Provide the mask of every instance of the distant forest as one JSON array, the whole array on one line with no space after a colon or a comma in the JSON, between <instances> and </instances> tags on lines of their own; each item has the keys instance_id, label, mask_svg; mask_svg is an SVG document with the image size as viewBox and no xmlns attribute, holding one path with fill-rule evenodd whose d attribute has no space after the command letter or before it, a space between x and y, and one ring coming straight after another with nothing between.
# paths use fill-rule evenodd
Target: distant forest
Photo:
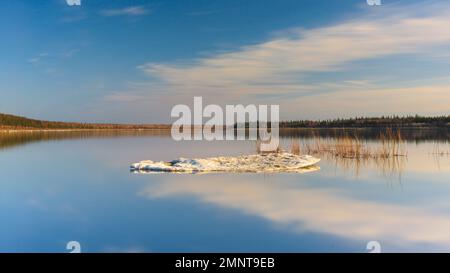
<instances>
[{"instance_id":1,"label":"distant forest","mask_svg":"<svg viewBox=\"0 0 450 273\"><path fill-rule=\"evenodd\" d=\"M396 116L368 117L345 118L322 120L315 121L313 120L300 120L282 121L278 124L280 128L376 128L399 127L431 127L450 128L450 115L446 116L428 117L416 115L414 116L408 116L404 117ZM252 126L247 122L245 126L246 128L250 127L254 128L258 126L252 123ZM235 128L238 126L235 123ZM268 125L270 126L270 121Z\"/></svg>"},{"instance_id":2,"label":"distant forest","mask_svg":"<svg viewBox=\"0 0 450 273\"><path fill-rule=\"evenodd\" d=\"M84 123L62 122L45 121L41 120L31 119L23 117L0 113L0 129L15 130L33 130L39 129L46 130L65 129L63 130L78 129L165 129L170 128L169 125L159 124L140 125L130 124L104 124Z\"/></svg>"},{"instance_id":3,"label":"distant forest","mask_svg":"<svg viewBox=\"0 0 450 273\"><path fill-rule=\"evenodd\" d=\"M446 116L428 117L416 115L403 117L395 116L369 117L363 117L344 119L338 119L314 121L310 120L293 120L280 122L280 128L357 128L368 127L372 128L381 127L445 127L450 128L450 115ZM0 113L0 129L13 130L30 129L28 130L39 129L47 130L64 129L144 129L169 129L171 125L165 124L105 124L83 123L61 122L46 121L27 118L23 117Z\"/></svg>"},{"instance_id":4,"label":"distant forest","mask_svg":"<svg viewBox=\"0 0 450 273\"><path fill-rule=\"evenodd\" d=\"M307 120L296 120L280 122L280 128L347 128L370 127L450 127L450 115L445 116L429 117L416 115L414 116L408 116L404 117L394 116L370 117L362 117L343 119L336 119L315 121Z\"/></svg>"}]
</instances>

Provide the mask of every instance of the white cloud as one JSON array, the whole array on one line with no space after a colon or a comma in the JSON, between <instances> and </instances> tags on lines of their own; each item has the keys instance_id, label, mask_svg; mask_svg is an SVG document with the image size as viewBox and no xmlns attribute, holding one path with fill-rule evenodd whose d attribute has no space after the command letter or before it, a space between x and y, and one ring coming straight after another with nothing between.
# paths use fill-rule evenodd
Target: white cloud
<instances>
[{"instance_id":1,"label":"white cloud","mask_svg":"<svg viewBox=\"0 0 450 273\"><path fill-rule=\"evenodd\" d=\"M175 64L169 65L148 63L141 68L150 75L157 76L170 83L188 83L205 84L212 83L219 84L250 83L254 81L265 82L267 78L276 83L289 77L291 73L295 73L311 71L325 71L341 69L345 63L358 60L379 57L384 55L422 52L437 45L443 45L450 42L450 17L447 14L428 18L395 18L380 19L376 21L360 20L328 27L305 31L297 30L295 37L285 38L278 38L261 44L244 47L237 51L221 54L198 60L193 64L185 66Z\"/></svg>"},{"instance_id":2,"label":"white cloud","mask_svg":"<svg viewBox=\"0 0 450 273\"><path fill-rule=\"evenodd\" d=\"M144 99L146 98L142 95L135 94L131 94L128 92L117 92L110 95L105 96L103 99L107 102L136 102Z\"/></svg>"},{"instance_id":3,"label":"white cloud","mask_svg":"<svg viewBox=\"0 0 450 273\"><path fill-rule=\"evenodd\" d=\"M101 11L102 15L110 17L113 16L139 16L144 15L149 13L149 10L142 6L129 6L131 7L127 7L118 9L109 9Z\"/></svg>"},{"instance_id":4,"label":"white cloud","mask_svg":"<svg viewBox=\"0 0 450 273\"><path fill-rule=\"evenodd\" d=\"M391 115L421 114L434 115L448 115L450 112L450 85L430 85L428 86L422 86L402 88L376 88L369 86L363 89L357 87L340 88L332 92L314 94L297 98L291 98L281 101L286 112L295 112L301 109L303 113L302 116L296 118L305 118L309 119L316 118L326 119L340 117L351 117L364 115L368 116Z\"/></svg>"},{"instance_id":5,"label":"white cloud","mask_svg":"<svg viewBox=\"0 0 450 273\"><path fill-rule=\"evenodd\" d=\"M35 57L28 59L28 62L32 64L36 64L40 62L40 61L48 56L48 53L41 53L39 54Z\"/></svg>"},{"instance_id":6,"label":"white cloud","mask_svg":"<svg viewBox=\"0 0 450 273\"><path fill-rule=\"evenodd\" d=\"M289 35L280 36L259 44L245 46L231 52L215 54L189 62L159 63L147 63L138 67L148 75L163 83L170 92L189 95L198 94L214 96L225 93L230 97L244 98L248 96L270 94L303 94L318 89L317 85L308 84L306 77L312 72L322 72L351 70L353 62L403 54L429 54L434 53L450 43L450 15L448 2L437 5L430 5L428 9L421 6L415 6L401 10L397 8L387 8L380 14L367 14L358 19L330 26L306 30L299 29L291 31ZM421 8L421 15L417 14L415 8ZM364 79L357 79L362 84Z\"/></svg>"},{"instance_id":7,"label":"white cloud","mask_svg":"<svg viewBox=\"0 0 450 273\"><path fill-rule=\"evenodd\" d=\"M387 59L402 56L424 60L430 63L443 61L450 53L450 2L429 1L425 4L390 6L386 5L369 11L351 20L313 29L293 29L281 32L269 40L256 44L243 46L232 51L209 54L202 58L164 63L147 62L137 68L150 78L147 84L137 89L131 86L126 91L109 96L105 99L112 104L136 102L130 110L145 119L150 108L158 113L151 113L165 122L169 121L170 108L175 104L192 102L192 96L203 96L208 103L223 104L251 103L280 104L281 119L320 118L330 118L359 115L410 114L448 114L450 108L446 86L450 86L450 79L433 80L444 73L432 75L428 67L424 77L409 76L405 73L385 73L382 64L371 70L361 64L365 61ZM415 71L420 71L421 67L414 67Z\"/></svg>"}]
</instances>

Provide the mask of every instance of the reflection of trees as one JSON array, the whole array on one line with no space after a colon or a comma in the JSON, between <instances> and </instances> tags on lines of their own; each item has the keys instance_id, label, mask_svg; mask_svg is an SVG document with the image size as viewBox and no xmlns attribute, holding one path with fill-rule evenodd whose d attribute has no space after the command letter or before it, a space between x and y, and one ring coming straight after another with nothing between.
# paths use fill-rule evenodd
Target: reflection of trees
<instances>
[{"instance_id":1,"label":"reflection of trees","mask_svg":"<svg viewBox=\"0 0 450 273\"><path fill-rule=\"evenodd\" d=\"M162 136L170 137L170 130L79 130L77 131L35 131L13 132L0 132L0 149L10 148L31 143L47 141L61 141L71 139L101 138L128 137Z\"/></svg>"},{"instance_id":2,"label":"reflection of trees","mask_svg":"<svg viewBox=\"0 0 450 273\"><path fill-rule=\"evenodd\" d=\"M26 144L31 142L48 141L54 141L67 139L98 138L106 138L130 136L153 136L170 137L170 130L166 129L120 130L112 130L102 129L100 130L90 130L32 131L0 132L0 149ZM329 138L334 138L345 135L356 136L362 139L367 140L377 139L382 132L388 129L280 129L280 138L299 138L306 139L314 137ZM408 142L412 141L419 142L434 140L444 143L448 143L450 138L450 130L446 128L423 128L419 129L399 129L404 140Z\"/></svg>"},{"instance_id":3,"label":"reflection of trees","mask_svg":"<svg viewBox=\"0 0 450 273\"><path fill-rule=\"evenodd\" d=\"M72 139L97 138L134 137L170 137L170 130L158 130L92 130L50 131L0 132L0 149L5 149L36 142L47 141L60 141ZM385 132L389 129L352 129L348 130L340 129L280 129L280 135L281 139L292 139L293 151L304 153L308 152L304 146L305 143L314 143L314 139L319 139L323 143L332 143L337 139L351 136L357 139L359 143L357 146L353 145L352 152L360 152L363 156L368 151L363 149L358 151L361 143L368 143L374 147L382 142L379 141L380 133ZM405 156L389 157L382 157L360 156L356 158L336 157L335 155L323 151L316 155L343 168L350 171L354 171L358 175L363 168L373 168L380 171L388 177L400 179L407 158ZM441 158L448 157L449 153L444 146L449 144L450 134L449 130L445 128L434 129L426 128L421 129L400 129L402 140L409 143L423 143L432 141L436 143L435 148L429 151L439 166ZM402 151L401 154L407 154L407 151ZM302 145L297 145L294 143L301 143ZM373 147L371 151L376 151ZM402 146L394 146L397 148Z\"/></svg>"},{"instance_id":4,"label":"reflection of trees","mask_svg":"<svg viewBox=\"0 0 450 273\"><path fill-rule=\"evenodd\" d=\"M353 128L345 129L339 128L329 129L331 128L316 129L304 128L292 129L280 128L280 137L288 137L309 138L314 137L331 138L348 136L352 136L368 140L378 140L380 133L385 134L390 130L396 133L400 132L403 139L408 142L420 142L434 140L445 142L449 142L450 138L450 128L399 128L395 129L389 128Z\"/></svg>"}]
</instances>

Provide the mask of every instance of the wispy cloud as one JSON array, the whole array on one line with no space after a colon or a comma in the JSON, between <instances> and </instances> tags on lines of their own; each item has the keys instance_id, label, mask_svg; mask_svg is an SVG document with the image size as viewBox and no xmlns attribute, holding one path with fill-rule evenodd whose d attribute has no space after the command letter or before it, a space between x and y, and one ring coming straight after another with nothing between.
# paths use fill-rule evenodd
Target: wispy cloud
<instances>
[{"instance_id":1,"label":"wispy cloud","mask_svg":"<svg viewBox=\"0 0 450 273\"><path fill-rule=\"evenodd\" d=\"M431 63L444 61L436 57L450 55L450 3L431 1L424 5L420 4L396 6L385 6L372 13L372 9L351 20L339 22L332 25L310 29L293 29L281 32L267 41L224 52L211 53L200 58L164 63L149 62L138 66L139 70L149 77L148 84L137 89L130 87L127 91L107 96L104 102L126 105L133 104L128 110L144 118L150 108L160 113L158 118L168 119L171 106L180 103L191 103L194 95L202 95L207 103L224 104L251 103L280 104L282 119L303 118L330 118L343 116L397 114L443 114L450 112L449 93L450 79L432 80L443 73L432 75L428 69L422 78L420 74L421 66L414 67L420 77L411 76L383 67L387 60L404 57L409 60L424 59ZM377 68L369 69L366 63L379 61Z\"/></svg>"},{"instance_id":2,"label":"wispy cloud","mask_svg":"<svg viewBox=\"0 0 450 273\"><path fill-rule=\"evenodd\" d=\"M29 64L35 64L39 63L42 59L46 58L49 54L45 52L43 53L41 53L34 57L27 60Z\"/></svg>"},{"instance_id":3,"label":"wispy cloud","mask_svg":"<svg viewBox=\"0 0 450 273\"><path fill-rule=\"evenodd\" d=\"M431 16L424 17L393 15L389 16L385 15L379 18L366 18L323 28L294 31L292 37L279 37L260 44L243 47L237 51L219 54L196 60L187 65L175 63L170 64L148 63L140 67L147 74L158 78L168 83L176 83L191 86L226 86L233 89L243 85L253 85L259 83L279 84L284 83L297 83L298 76L308 72L320 72L347 69L349 62L397 54L420 53L431 52L436 46L448 44L450 40L450 18L448 12L437 12Z\"/></svg>"},{"instance_id":4,"label":"wispy cloud","mask_svg":"<svg viewBox=\"0 0 450 273\"><path fill-rule=\"evenodd\" d=\"M60 77L64 76L64 72L61 70L57 68L50 67L45 69L44 70L43 72L49 76L54 77Z\"/></svg>"},{"instance_id":5,"label":"wispy cloud","mask_svg":"<svg viewBox=\"0 0 450 273\"><path fill-rule=\"evenodd\" d=\"M311 94L316 90L322 89L323 85L310 83L307 79L311 73L325 73L341 71L352 71L356 62L378 59L390 56L410 55L411 57L449 51L445 48L450 42L450 3L436 3L428 6L416 5L401 7L386 7L383 12L367 13L359 18L329 26L312 29L295 29L262 43L245 46L230 52L214 54L188 62L156 63L146 63L137 68L166 86L167 90L178 94L212 96L223 94L228 98L237 98L241 100L247 97L253 98L267 95L280 96L284 94L289 96ZM365 77L353 80L352 84L364 88ZM330 89L326 92L338 91Z\"/></svg>"},{"instance_id":6,"label":"wispy cloud","mask_svg":"<svg viewBox=\"0 0 450 273\"><path fill-rule=\"evenodd\" d=\"M87 15L84 13L79 13L77 14L73 14L67 15L61 18L60 21L63 23L72 23L81 21L87 18Z\"/></svg>"},{"instance_id":7,"label":"wispy cloud","mask_svg":"<svg viewBox=\"0 0 450 273\"><path fill-rule=\"evenodd\" d=\"M132 94L128 92L118 92L111 94L104 97L103 100L106 102L136 102L145 99L145 96L143 95L136 94Z\"/></svg>"},{"instance_id":8,"label":"wispy cloud","mask_svg":"<svg viewBox=\"0 0 450 273\"><path fill-rule=\"evenodd\" d=\"M358 116L362 114L370 116L383 115L399 115L423 113L434 115L445 115L450 113L450 85L432 85L411 87L393 88L385 88L369 86L362 88L356 86L345 88L338 88L330 92L314 94L297 98L290 98L280 100L284 107L283 109L287 112L295 113L298 109L302 109L302 118L320 118L351 117Z\"/></svg>"},{"instance_id":9,"label":"wispy cloud","mask_svg":"<svg viewBox=\"0 0 450 273\"><path fill-rule=\"evenodd\" d=\"M143 6L129 6L131 7L127 7L116 9L110 9L102 10L101 13L104 16L110 17L115 16L140 16L148 14L150 11L146 8Z\"/></svg>"},{"instance_id":10,"label":"wispy cloud","mask_svg":"<svg viewBox=\"0 0 450 273\"><path fill-rule=\"evenodd\" d=\"M63 56L67 58L71 58L72 57L81 51L79 50L81 49L75 48L73 49L67 50L67 51L63 53Z\"/></svg>"}]
</instances>

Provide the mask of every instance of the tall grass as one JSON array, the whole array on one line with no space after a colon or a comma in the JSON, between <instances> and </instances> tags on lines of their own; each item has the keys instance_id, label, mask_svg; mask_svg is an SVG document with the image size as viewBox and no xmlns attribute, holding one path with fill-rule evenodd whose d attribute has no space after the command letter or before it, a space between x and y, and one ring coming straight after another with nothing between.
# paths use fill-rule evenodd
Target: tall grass
<instances>
[{"instance_id":1,"label":"tall grass","mask_svg":"<svg viewBox=\"0 0 450 273\"><path fill-rule=\"evenodd\" d=\"M438 142L437 141L434 145L433 150L431 154L433 154L435 156L449 156L450 154L450 152L445 150L442 150L442 149Z\"/></svg>"},{"instance_id":2,"label":"tall grass","mask_svg":"<svg viewBox=\"0 0 450 273\"><path fill-rule=\"evenodd\" d=\"M291 153L296 155L300 155L301 153L300 145L298 141L296 141L292 140L291 147Z\"/></svg>"},{"instance_id":3,"label":"tall grass","mask_svg":"<svg viewBox=\"0 0 450 273\"><path fill-rule=\"evenodd\" d=\"M368 141L360 138L356 135L351 136L347 134L341 135L337 135L333 138L323 138L318 136L312 131L312 137L306 142L300 143L298 139L293 138L291 141L290 153L299 155L304 154L326 156L351 159L365 159L388 158L406 156L405 142L402 137L400 131L394 131L390 128L385 131L380 133L377 141L369 145ZM261 144L260 139L256 143L256 149L258 153L262 152L260 148ZM284 150L280 147L275 152L281 152Z\"/></svg>"},{"instance_id":4,"label":"tall grass","mask_svg":"<svg viewBox=\"0 0 450 273\"><path fill-rule=\"evenodd\" d=\"M395 131L389 129L379 134L378 141L373 142L362 139L356 135L351 136L347 134L337 135L333 138L323 138L313 135L312 139L300 146L299 151L301 150L304 154L308 154L323 158L335 162L335 164L346 169L355 171L355 175L359 176L360 169L366 166L373 165L378 169L382 170L383 175L387 177L397 177L400 181L403 168L407 154L405 142L399 131Z\"/></svg>"},{"instance_id":5,"label":"tall grass","mask_svg":"<svg viewBox=\"0 0 450 273\"><path fill-rule=\"evenodd\" d=\"M292 138L290 142L290 153L298 155L307 154L322 158L348 170L353 170L358 177L360 169L369 166L374 166L378 169L382 169L382 174L387 177L396 177L400 180L404 165L407 158L406 144L400 132L388 129L378 135L376 141L361 139L358 135L340 134L336 133L335 137L320 137L312 130L311 137L306 139ZM260 146L261 142L257 140L257 152L261 153ZM282 152L284 149L278 148L277 152Z\"/></svg>"},{"instance_id":6,"label":"tall grass","mask_svg":"<svg viewBox=\"0 0 450 273\"><path fill-rule=\"evenodd\" d=\"M379 138L380 144L371 147L366 141L362 140L357 136L348 136L350 135L339 136L331 140L314 136L311 142L304 144L303 151L308 154L317 155L322 155L326 154L335 157L355 159L384 158L389 158L393 157L406 156L406 151L403 139L401 135L400 131L395 132L388 128L385 132L380 133Z\"/></svg>"}]
</instances>

